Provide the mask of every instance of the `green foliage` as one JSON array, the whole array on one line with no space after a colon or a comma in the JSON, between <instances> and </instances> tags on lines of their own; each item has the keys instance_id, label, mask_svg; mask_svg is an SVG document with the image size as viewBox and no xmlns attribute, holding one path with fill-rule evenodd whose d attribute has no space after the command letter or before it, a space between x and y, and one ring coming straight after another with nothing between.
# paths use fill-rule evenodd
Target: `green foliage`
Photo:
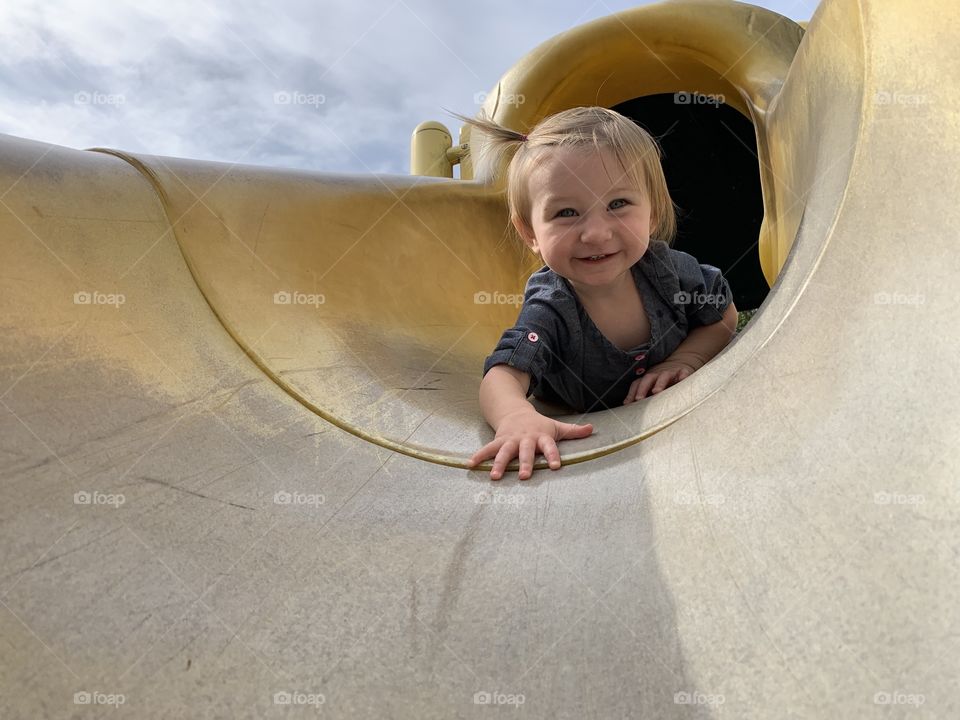
<instances>
[{"instance_id":1,"label":"green foliage","mask_svg":"<svg viewBox=\"0 0 960 720\"><path fill-rule=\"evenodd\" d=\"M739 311L738 315L737 332L739 333L746 325L755 313L756 313L757 309L753 309L751 310Z\"/></svg>"}]
</instances>

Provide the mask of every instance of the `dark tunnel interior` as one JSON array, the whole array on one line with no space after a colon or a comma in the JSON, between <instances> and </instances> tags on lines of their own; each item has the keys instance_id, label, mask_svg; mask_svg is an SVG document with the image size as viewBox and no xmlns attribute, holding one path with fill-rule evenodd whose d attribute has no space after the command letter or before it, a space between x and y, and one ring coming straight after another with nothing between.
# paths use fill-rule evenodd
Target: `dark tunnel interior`
<instances>
[{"instance_id":1,"label":"dark tunnel interior","mask_svg":"<svg viewBox=\"0 0 960 720\"><path fill-rule=\"evenodd\" d=\"M671 196L677 208L678 233L672 247L690 253L701 262L719 267L730 284L738 310L755 309L762 303L769 289L759 263L758 240L763 210L754 126L750 120L715 97L693 93L672 93L641 97L616 105L612 109L633 119L657 139L663 151L662 163Z\"/></svg>"}]
</instances>

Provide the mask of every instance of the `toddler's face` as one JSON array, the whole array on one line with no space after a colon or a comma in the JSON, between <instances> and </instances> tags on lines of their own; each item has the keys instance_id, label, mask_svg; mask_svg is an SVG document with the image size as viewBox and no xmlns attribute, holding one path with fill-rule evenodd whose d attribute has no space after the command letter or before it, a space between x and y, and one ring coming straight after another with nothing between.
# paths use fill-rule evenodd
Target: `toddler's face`
<instances>
[{"instance_id":1,"label":"toddler's face","mask_svg":"<svg viewBox=\"0 0 960 720\"><path fill-rule=\"evenodd\" d=\"M651 229L651 209L645 189L633 187L632 182L610 149L554 148L549 150L529 178L532 202L530 227L515 219L515 226L530 248L540 253L546 265L569 281L578 293L595 291L614 286L648 249ZM603 259L590 259L603 254Z\"/></svg>"}]
</instances>

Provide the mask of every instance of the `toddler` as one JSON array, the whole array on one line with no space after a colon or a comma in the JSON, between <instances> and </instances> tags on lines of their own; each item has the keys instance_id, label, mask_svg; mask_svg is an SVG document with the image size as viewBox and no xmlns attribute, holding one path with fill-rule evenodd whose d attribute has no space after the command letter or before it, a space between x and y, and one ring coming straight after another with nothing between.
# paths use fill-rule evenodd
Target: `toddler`
<instances>
[{"instance_id":1,"label":"toddler","mask_svg":"<svg viewBox=\"0 0 960 720\"><path fill-rule=\"evenodd\" d=\"M485 150L496 158L516 147L507 173L507 201L512 224L528 247L540 256L546 265L529 277L516 325L505 331L493 352L485 359L479 404L496 437L470 457L469 466L495 457L490 477L497 481L512 458L519 457L519 480L530 478L535 455L542 452L552 470L560 468L559 440L589 437L593 425L564 423L538 413L526 398L530 395L584 412L628 404L657 393L689 376L724 348L736 334L737 314L729 285L717 267L699 263L692 255L669 248L677 227L655 140L629 118L603 107L577 107L545 118L526 135L485 120L453 114L485 135Z\"/></svg>"}]
</instances>

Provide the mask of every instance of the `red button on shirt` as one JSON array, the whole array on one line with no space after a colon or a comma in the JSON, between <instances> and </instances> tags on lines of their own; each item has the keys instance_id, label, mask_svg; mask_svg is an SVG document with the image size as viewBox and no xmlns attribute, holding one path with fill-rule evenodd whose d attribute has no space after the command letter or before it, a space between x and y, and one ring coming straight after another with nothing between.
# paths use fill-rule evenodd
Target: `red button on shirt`
<instances>
[{"instance_id":1,"label":"red button on shirt","mask_svg":"<svg viewBox=\"0 0 960 720\"><path fill-rule=\"evenodd\" d=\"M534 342L538 341L538 335L534 332L530 332L528 335L528 340L532 342Z\"/></svg>"},{"instance_id":2,"label":"red button on shirt","mask_svg":"<svg viewBox=\"0 0 960 720\"><path fill-rule=\"evenodd\" d=\"M636 373L637 375L641 375L645 372L645 368L641 368L643 367L636 369Z\"/></svg>"},{"instance_id":3,"label":"red button on shirt","mask_svg":"<svg viewBox=\"0 0 960 720\"><path fill-rule=\"evenodd\" d=\"M639 361L644 359L646 357L645 353L642 353L635 357L635 360Z\"/></svg>"}]
</instances>

